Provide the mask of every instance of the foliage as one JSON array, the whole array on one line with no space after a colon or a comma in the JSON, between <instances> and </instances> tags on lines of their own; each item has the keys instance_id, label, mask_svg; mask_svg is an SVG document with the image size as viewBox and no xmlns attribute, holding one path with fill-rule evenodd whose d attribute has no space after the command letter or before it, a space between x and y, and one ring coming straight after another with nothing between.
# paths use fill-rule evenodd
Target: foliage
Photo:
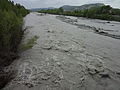
<instances>
[{"instance_id":1,"label":"foliage","mask_svg":"<svg viewBox=\"0 0 120 90\"><path fill-rule=\"evenodd\" d=\"M30 12L27 10L22 6L18 4L14 4L14 2L9 0L0 0L0 65L3 64L4 60L5 61L4 59L11 60L9 59L15 58L18 47L19 44L22 37L23 31L22 32L23 17Z\"/></svg>"}]
</instances>

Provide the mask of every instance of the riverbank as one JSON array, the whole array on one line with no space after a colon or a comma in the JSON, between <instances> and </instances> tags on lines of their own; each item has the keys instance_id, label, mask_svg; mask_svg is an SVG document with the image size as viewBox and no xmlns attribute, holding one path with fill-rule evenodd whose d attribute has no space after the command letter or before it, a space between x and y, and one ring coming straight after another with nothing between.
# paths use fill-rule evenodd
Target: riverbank
<instances>
[{"instance_id":1,"label":"riverbank","mask_svg":"<svg viewBox=\"0 0 120 90\"><path fill-rule=\"evenodd\" d=\"M109 5L103 5L101 6L94 7L83 9L79 9L81 8L77 9L77 8L73 10L69 8L71 7L71 5L68 9L70 10L65 10L65 7L62 7L54 9L50 9L44 10L44 9L37 12L42 13L46 13L51 14L62 15L71 16L82 17L86 18L90 19L88 18L94 19L98 19L112 21L119 21L120 23L120 9L113 8Z\"/></svg>"},{"instance_id":2,"label":"riverbank","mask_svg":"<svg viewBox=\"0 0 120 90\"><path fill-rule=\"evenodd\" d=\"M30 12L24 8L24 7L19 4L14 4L14 2L9 0L1 0L0 3L0 89L4 87L11 79L13 79L14 72L13 72L10 70L11 71L7 71L6 69L16 58L17 60L19 56L18 53L19 52L18 49L20 43L23 35L24 33L23 28L22 30L23 23L24 25L23 21L23 17L27 15Z\"/></svg>"}]
</instances>

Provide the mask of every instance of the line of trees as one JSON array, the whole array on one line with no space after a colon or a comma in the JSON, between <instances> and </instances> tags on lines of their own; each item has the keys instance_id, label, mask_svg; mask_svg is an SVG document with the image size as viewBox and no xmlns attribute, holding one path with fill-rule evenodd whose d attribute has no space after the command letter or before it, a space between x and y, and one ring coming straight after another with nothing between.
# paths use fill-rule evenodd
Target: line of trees
<instances>
[{"instance_id":1,"label":"line of trees","mask_svg":"<svg viewBox=\"0 0 120 90\"><path fill-rule=\"evenodd\" d=\"M8 65L12 60L16 58L17 54L16 54L18 50L18 46L21 40L23 33L22 27L23 23L23 17L29 13L29 11L24 8L24 7L19 4L14 4L14 2L9 0L0 0L0 67L2 67L4 65Z\"/></svg>"},{"instance_id":2,"label":"line of trees","mask_svg":"<svg viewBox=\"0 0 120 90\"><path fill-rule=\"evenodd\" d=\"M98 7L93 7L89 9L82 10L72 11L65 11L61 8L48 10L44 10L38 11L41 13L48 13L53 14L66 15L73 16L84 17L96 19L111 20L116 21L120 21L120 9L115 9L108 5L104 6Z\"/></svg>"}]
</instances>

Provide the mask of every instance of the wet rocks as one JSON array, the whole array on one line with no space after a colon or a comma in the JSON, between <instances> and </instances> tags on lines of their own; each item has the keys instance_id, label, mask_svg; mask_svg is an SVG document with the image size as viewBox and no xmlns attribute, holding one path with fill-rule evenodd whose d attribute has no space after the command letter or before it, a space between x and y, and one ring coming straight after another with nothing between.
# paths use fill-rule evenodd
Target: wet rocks
<instances>
[{"instance_id":1,"label":"wet rocks","mask_svg":"<svg viewBox=\"0 0 120 90\"><path fill-rule=\"evenodd\" d=\"M55 33L55 31L49 30L46 32L51 33Z\"/></svg>"},{"instance_id":2,"label":"wet rocks","mask_svg":"<svg viewBox=\"0 0 120 90\"><path fill-rule=\"evenodd\" d=\"M120 72L116 72L116 74L120 75Z\"/></svg>"},{"instance_id":3,"label":"wet rocks","mask_svg":"<svg viewBox=\"0 0 120 90\"><path fill-rule=\"evenodd\" d=\"M29 89L30 88L34 87L34 85L30 83L25 83L25 87L26 85Z\"/></svg>"},{"instance_id":4,"label":"wet rocks","mask_svg":"<svg viewBox=\"0 0 120 90\"><path fill-rule=\"evenodd\" d=\"M109 33L104 31L100 31L96 29L95 32L98 34L110 37L116 39L120 39L120 35L109 34Z\"/></svg>"},{"instance_id":5,"label":"wet rocks","mask_svg":"<svg viewBox=\"0 0 120 90\"><path fill-rule=\"evenodd\" d=\"M32 73L31 69L27 68L26 68L24 72L26 72L24 73L30 75Z\"/></svg>"},{"instance_id":6,"label":"wet rocks","mask_svg":"<svg viewBox=\"0 0 120 90\"><path fill-rule=\"evenodd\" d=\"M41 47L46 50L51 50L52 48L52 46L48 46L46 47Z\"/></svg>"},{"instance_id":7,"label":"wet rocks","mask_svg":"<svg viewBox=\"0 0 120 90\"><path fill-rule=\"evenodd\" d=\"M105 72L100 72L99 75L103 78L110 78L110 76L108 72L104 71Z\"/></svg>"},{"instance_id":8,"label":"wet rocks","mask_svg":"<svg viewBox=\"0 0 120 90\"><path fill-rule=\"evenodd\" d=\"M60 61L59 63L58 61L57 64L60 68L61 64Z\"/></svg>"},{"instance_id":9,"label":"wet rocks","mask_svg":"<svg viewBox=\"0 0 120 90\"><path fill-rule=\"evenodd\" d=\"M96 67L91 66L87 68L87 70L90 75L94 75L100 72L95 68Z\"/></svg>"},{"instance_id":10,"label":"wet rocks","mask_svg":"<svg viewBox=\"0 0 120 90\"><path fill-rule=\"evenodd\" d=\"M107 21L107 23L110 23L110 21Z\"/></svg>"}]
</instances>

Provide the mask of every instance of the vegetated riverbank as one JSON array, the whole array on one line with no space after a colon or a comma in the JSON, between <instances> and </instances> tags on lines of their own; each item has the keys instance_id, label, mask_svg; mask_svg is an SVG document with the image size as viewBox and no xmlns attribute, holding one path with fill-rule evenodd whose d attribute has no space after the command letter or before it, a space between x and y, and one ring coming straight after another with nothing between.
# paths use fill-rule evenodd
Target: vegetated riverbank
<instances>
[{"instance_id":1,"label":"vegetated riverbank","mask_svg":"<svg viewBox=\"0 0 120 90\"><path fill-rule=\"evenodd\" d=\"M21 4L14 4L14 2L9 0L0 0L0 88L4 87L8 81L12 78L13 78L14 73L11 71L9 71L5 70L6 67L11 64L11 63L14 59L18 58L18 48L23 35L24 31L22 27L23 27L23 17L27 15L30 12L24 8L24 6L19 5Z\"/></svg>"},{"instance_id":2,"label":"vegetated riverbank","mask_svg":"<svg viewBox=\"0 0 120 90\"><path fill-rule=\"evenodd\" d=\"M120 9L116 9L111 7L112 6L107 5L105 6L93 7L89 9L82 10L68 11L64 11L64 9L62 7L57 9L42 10L38 11L41 13L45 13L54 14L63 15L72 16L83 17L95 19L109 20L112 21L120 21Z\"/></svg>"}]
</instances>

